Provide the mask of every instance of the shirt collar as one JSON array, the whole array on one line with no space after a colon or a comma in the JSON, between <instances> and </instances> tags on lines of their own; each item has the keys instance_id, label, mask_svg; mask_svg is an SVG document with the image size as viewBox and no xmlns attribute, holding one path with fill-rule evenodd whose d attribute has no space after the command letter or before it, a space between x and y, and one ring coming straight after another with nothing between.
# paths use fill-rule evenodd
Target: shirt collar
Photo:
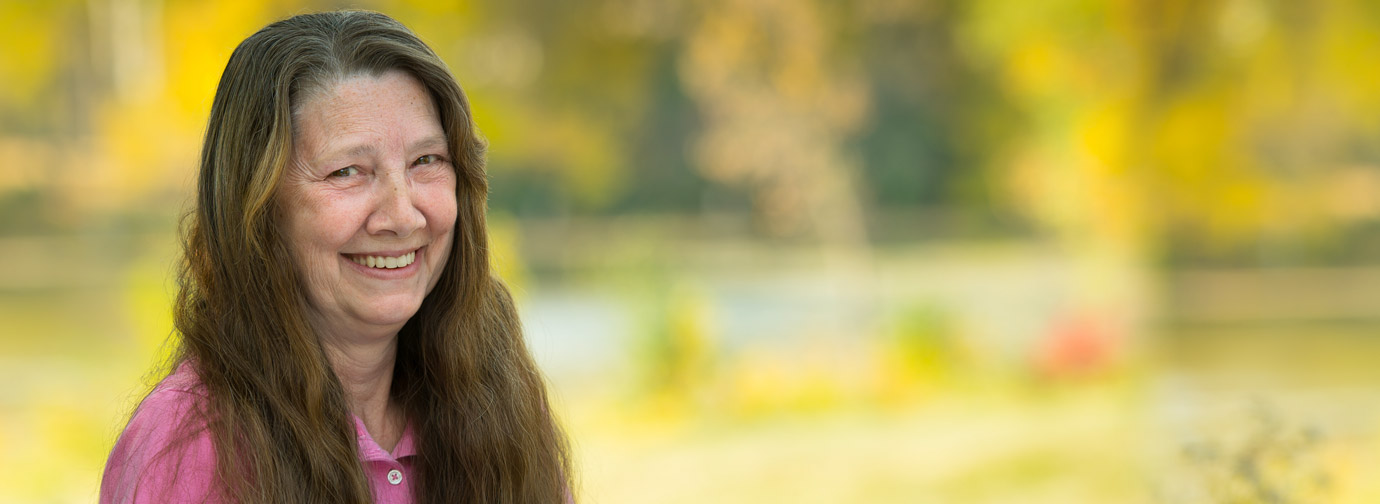
<instances>
[{"instance_id":1,"label":"shirt collar","mask_svg":"<svg viewBox=\"0 0 1380 504\"><path fill-rule=\"evenodd\" d=\"M360 456L363 461L381 461L396 460L404 457L416 455L413 439L414 435L412 425L409 421L405 427L403 432L391 454L381 448L368 432L361 419L356 416L352 415L355 425Z\"/></svg>"}]
</instances>

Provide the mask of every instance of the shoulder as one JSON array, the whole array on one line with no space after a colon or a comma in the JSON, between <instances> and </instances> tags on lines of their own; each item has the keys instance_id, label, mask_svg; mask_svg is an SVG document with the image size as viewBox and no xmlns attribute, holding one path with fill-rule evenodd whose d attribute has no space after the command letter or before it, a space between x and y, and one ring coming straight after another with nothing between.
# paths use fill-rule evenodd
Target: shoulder
<instances>
[{"instance_id":1,"label":"shoulder","mask_svg":"<svg viewBox=\"0 0 1380 504\"><path fill-rule=\"evenodd\" d=\"M165 379L142 401L117 441L108 459L102 480L100 502L105 503L158 502L202 502L208 500L210 484L214 477L215 455L213 442L200 413L205 403L205 392L192 366L185 363Z\"/></svg>"}]
</instances>

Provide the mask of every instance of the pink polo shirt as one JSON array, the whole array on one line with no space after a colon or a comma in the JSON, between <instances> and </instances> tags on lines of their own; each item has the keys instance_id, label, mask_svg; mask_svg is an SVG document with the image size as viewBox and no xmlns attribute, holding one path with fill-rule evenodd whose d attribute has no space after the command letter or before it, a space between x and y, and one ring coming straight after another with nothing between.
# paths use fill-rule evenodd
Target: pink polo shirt
<instances>
[{"instance_id":1,"label":"pink polo shirt","mask_svg":"<svg viewBox=\"0 0 1380 504\"><path fill-rule=\"evenodd\" d=\"M184 364L159 384L141 404L113 449L106 465L101 486L100 503L179 503L208 501L215 468L215 451L209 432L204 429L188 434L186 443L177 443L175 428L204 396L199 378L190 365ZM372 486L374 501L379 504L405 504L413 501L410 487L415 451L411 426L406 428L392 453L382 449L367 432L361 420L355 416L358 450L365 473Z\"/></svg>"}]
</instances>

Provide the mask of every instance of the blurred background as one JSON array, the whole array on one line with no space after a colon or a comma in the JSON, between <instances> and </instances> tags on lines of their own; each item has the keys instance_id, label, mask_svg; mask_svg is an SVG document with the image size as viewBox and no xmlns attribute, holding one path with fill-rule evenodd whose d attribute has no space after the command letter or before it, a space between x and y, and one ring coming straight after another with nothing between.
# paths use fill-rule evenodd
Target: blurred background
<instances>
[{"instance_id":1,"label":"blurred background","mask_svg":"<svg viewBox=\"0 0 1380 504\"><path fill-rule=\"evenodd\" d=\"M198 150L215 85L232 48L262 25L296 13L349 6L384 11L410 26L451 65L490 143L491 221L498 266L519 300L530 346L545 370L577 455L578 494L587 502L1022 503L1143 502L1380 502L1380 412L1380 39L1380 4L1365 1L817 0L360 1L3 0L0 9L0 253L0 407L0 502L93 502L104 460L170 338L177 220L191 200Z\"/></svg>"}]
</instances>

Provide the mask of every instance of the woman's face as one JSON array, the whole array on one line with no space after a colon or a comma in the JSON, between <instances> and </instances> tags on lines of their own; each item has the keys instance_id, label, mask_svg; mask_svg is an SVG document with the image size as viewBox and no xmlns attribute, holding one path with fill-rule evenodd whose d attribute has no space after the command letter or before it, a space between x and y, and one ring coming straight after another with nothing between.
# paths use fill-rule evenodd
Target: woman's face
<instances>
[{"instance_id":1,"label":"woman's face","mask_svg":"<svg viewBox=\"0 0 1380 504\"><path fill-rule=\"evenodd\" d=\"M285 229L295 266L304 279L312 323L317 331L343 338L394 334L417 310L440 276L450 250L457 212L456 177L436 107L424 87L408 74L392 70L377 77L365 75L351 77L301 103L294 118L293 160L284 176L280 202L286 210Z\"/></svg>"}]
</instances>

